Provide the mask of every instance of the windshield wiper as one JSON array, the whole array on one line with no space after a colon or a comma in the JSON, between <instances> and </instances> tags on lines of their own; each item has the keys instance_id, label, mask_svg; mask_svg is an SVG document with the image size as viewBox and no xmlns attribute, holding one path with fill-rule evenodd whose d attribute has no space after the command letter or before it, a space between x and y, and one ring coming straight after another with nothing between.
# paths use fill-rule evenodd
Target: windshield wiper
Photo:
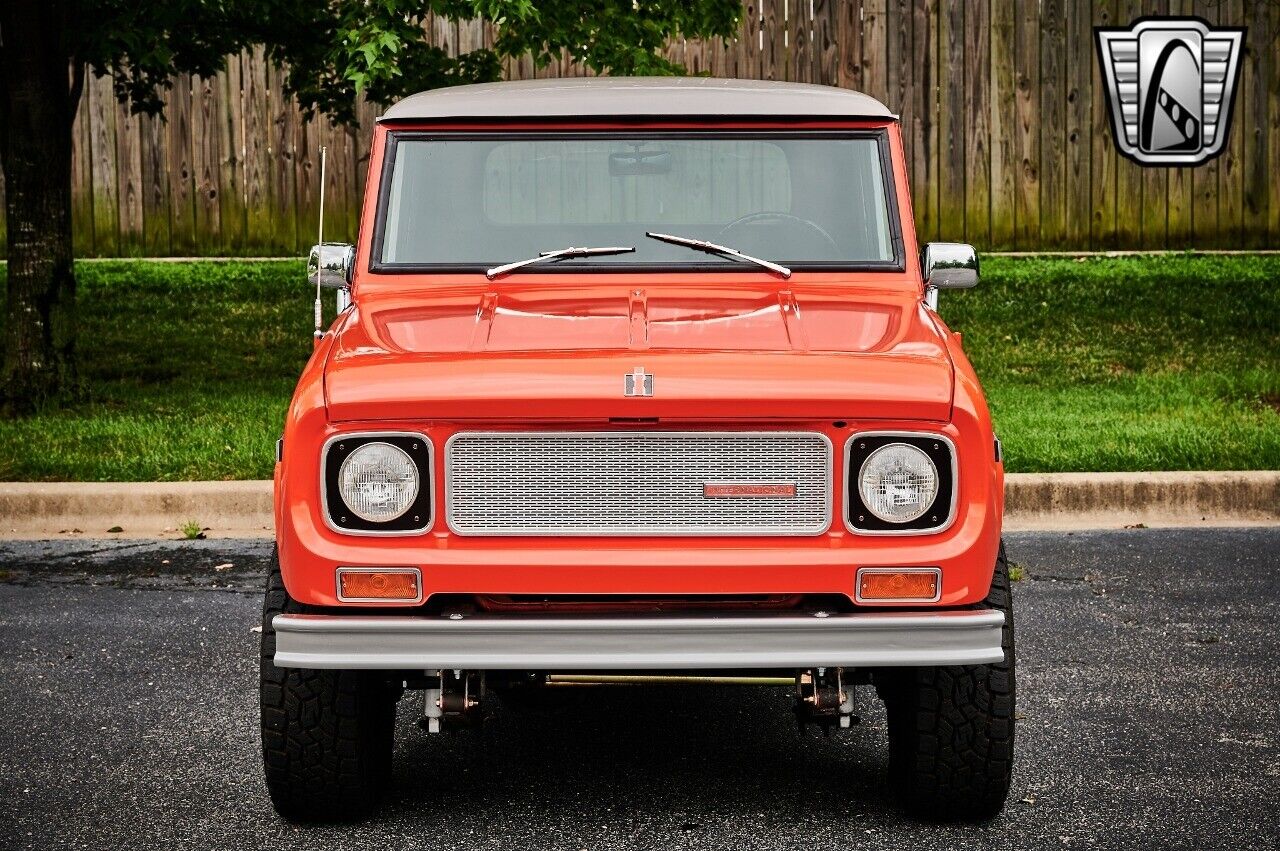
<instances>
[{"instance_id":1,"label":"windshield wiper","mask_svg":"<svg viewBox=\"0 0 1280 851\"><path fill-rule=\"evenodd\" d=\"M707 241L688 237L652 232L646 232L646 236L653 239L669 243L688 247L709 253L736 258L752 263L772 271L785 278L789 278L792 270L782 265L746 254L730 247Z\"/></svg>"},{"instance_id":2,"label":"windshield wiper","mask_svg":"<svg viewBox=\"0 0 1280 851\"><path fill-rule=\"evenodd\" d=\"M491 279L522 267L546 261L578 257L605 255L612 255L635 252L634 246L629 247L615 246L613 247L568 247L552 251L542 252L536 256L490 268L486 272L487 278Z\"/></svg>"}]
</instances>

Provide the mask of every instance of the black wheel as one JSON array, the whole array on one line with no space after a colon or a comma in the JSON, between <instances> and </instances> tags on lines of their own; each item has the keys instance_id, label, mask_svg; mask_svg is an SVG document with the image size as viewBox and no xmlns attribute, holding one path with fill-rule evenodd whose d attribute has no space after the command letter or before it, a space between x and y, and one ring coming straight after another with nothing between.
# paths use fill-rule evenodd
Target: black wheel
<instances>
[{"instance_id":1,"label":"black wheel","mask_svg":"<svg viewBox=\"0 0 1280 851\"><path fill-rule=\"evenodd\" d=\"M885 702L888 719L891 782L906 808L916 816L937 820L982 822L1000 812L1010 788L1015 726L1015 673L1012 598L1005 552L1001 544L990 591L981 607L999 609L1006 615L1002 639L1005 661L988 665L886 669L875 677L877 688Z\"/></svg>"},{"instance_id":2,"label":"black wheel","mask_svg":"<svg viewBox=\"0 0 1280 851\"><path fill-rule=\"evenodd\" d=\"M277 668L273 662L276 640L271 619L277 614L304 610L285 591L277 561L273 563L264 600L260 667L261 732L266 784L274 807L281 816L296 822L327 822L355 820L369 815L390 777L397 693L386 677L374 672Z\"/></svg>"}]
</instances>

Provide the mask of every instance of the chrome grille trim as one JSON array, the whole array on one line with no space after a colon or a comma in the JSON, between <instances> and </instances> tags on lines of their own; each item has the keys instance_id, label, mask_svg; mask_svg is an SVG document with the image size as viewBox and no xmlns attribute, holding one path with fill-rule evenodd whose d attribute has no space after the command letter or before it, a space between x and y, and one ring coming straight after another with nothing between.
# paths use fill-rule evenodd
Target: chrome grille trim
<instances>
[{"instance_id":1,"label":"chrome grille trim","mask_svg":"<svg viewBox=\"0 0 1280 851\"><path fill-rule=\"evenodd\" d=\"M445 518L450 531L463 536L813 536L827 532L832 520L833 452L830 438L819 432L769 431L676 432L672 431L526 431L518 432L459 432L445 444ZM705 482L796 482L796 496L724 499L703 496Z\"/></svg>"}]
</instances>

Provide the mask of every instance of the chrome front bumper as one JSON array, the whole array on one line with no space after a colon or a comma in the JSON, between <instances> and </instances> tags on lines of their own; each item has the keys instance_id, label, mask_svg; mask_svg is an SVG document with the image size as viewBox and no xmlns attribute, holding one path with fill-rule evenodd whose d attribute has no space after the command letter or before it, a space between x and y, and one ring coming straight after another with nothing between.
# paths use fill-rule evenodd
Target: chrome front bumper
<instances>
[{"instance_id":1,"label":"chrome front bumper","mask_svg":"<svg viewBox=\"0 0 1280 851\"><path fill-rule=\"evenodd\" d=\"M829 615L613 616L568 617L479 615L453 619L446 617L276 615L276 666L304 668L421 670L436 669L565 671L753 669L965 665L1001 662L1003 613L996 610L854 613Z\"/></svg>"}]
</instances>

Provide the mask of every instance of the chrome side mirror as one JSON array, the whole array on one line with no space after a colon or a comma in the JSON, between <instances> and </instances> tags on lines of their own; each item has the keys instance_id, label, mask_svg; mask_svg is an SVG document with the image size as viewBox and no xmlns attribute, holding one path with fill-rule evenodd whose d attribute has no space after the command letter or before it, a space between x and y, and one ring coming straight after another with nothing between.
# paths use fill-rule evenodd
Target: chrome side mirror
<instances>
[{"instance_id":1,"label":"chrome side mirror","mask_svg":"<svg viewBox=\"0 0 1280 851\"><path fill-rule=\"evenodd\" d=\"M937 309L937 290L942 289L973 288L979 281L979 264L975 250L971 245L956 243L929 243L924 247L921 260L927 303L933 309Z\"/></svg>"},{"instance_id":2,"label":"chrome side mirror","mask_svg":"<svg viewBox=\"0 0 1280 851\"><path fill-rule=\"evenodd\" d=\"M350 303L349 290L355 263L355 247L344 243L323 243L315 245L310 249L307 266L309 285L333 289L337 290L337 310L340 314Z\"/></svg>"}]
</instances>

